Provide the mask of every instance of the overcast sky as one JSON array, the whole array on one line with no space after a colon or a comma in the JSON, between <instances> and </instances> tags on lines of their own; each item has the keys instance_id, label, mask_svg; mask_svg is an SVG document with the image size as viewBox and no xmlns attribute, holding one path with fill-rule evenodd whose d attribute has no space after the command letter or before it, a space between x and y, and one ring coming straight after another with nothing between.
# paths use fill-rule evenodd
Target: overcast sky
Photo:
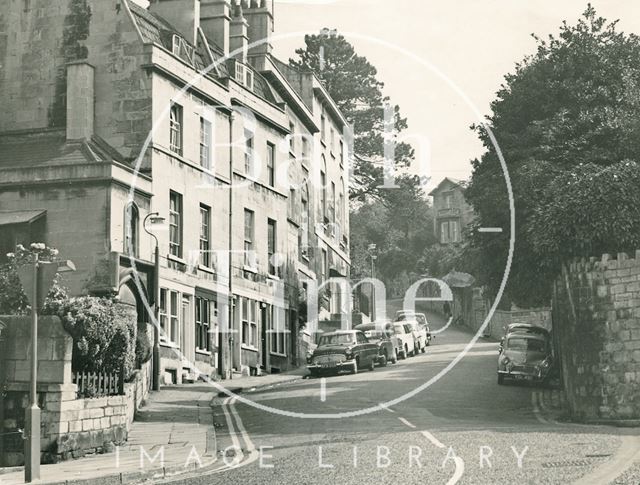
<instances>
[{"instance_id":1,"label":"overcast sky","mask_svg":"<svg viewBox=\"0 0 640 485\"><path fill-rule=\"evenodd\" d=\"M482 148L469 126L478 119L474 111L448 83L425 65L432 65L461 90L480 113L488 114L489 106L506 73L513 71L515 63L535 50L535 42L529 34L545 35L557 32L563 19L574 25L588 3L581 0L466 0L446 1L416 0L275 0L275 35L310 32L315 34L323 27L335 28L354 44L358 53L365 56L376 66L393 102L399 104L409 123L409 134L429 140L431 147L431 173L435 183L447 176L466 179L471 173L470 160L482 154ZM640 3L632 0L592 0L599 14L611 20L620 19L620 29L640 34ZM276 55L284 60L292 56L295 49L303 45L302 35L273 41Z\"/></svg>"}]
</instances>

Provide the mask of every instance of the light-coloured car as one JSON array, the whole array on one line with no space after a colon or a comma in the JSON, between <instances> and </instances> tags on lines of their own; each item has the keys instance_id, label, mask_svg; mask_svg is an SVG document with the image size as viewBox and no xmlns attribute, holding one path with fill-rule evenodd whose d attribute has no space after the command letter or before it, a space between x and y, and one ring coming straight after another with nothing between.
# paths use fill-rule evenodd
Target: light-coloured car
<instances>
[{"instance_id":1,"label":"light-coloured car","mask_svg":"<svg viewBox=\"0 0 640 485\"><path fill-rule=\"evenodd\" d=\"M415 343L413 335L410 329L408 330L405 326L404 322L393 322L393 328L399 345L398 354L399 359L406 359L409 355L414 355Z\"/></svg>"},{"instance_id":2,"label":"light-coloured car","mask_svg":"<svg viewBox=\"0 0 640 485\"><path fill-rule=\"evenodd\" d=\"M402 322L405 326L409 332L411 332L414 338L414 354L421 352L425 353L427 345L427 332L425 327L419 324L417 320L406 320Z\"/></svg>"}]
</instances>

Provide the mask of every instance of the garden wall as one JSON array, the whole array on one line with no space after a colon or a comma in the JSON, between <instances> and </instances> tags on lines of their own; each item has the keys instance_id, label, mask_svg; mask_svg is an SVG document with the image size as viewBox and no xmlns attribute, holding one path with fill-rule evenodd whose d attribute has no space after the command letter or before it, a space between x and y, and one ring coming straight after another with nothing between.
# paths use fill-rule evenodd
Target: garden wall
<instances>
[{"instance_id":1,"label":"garden wall","mask_svg":"<svg viewBox=\"0 0 640 485\"><path fill-rule=\"evenodd\" d=\"M636 251L635 259L631 259L624 253L617 254L617 260L606 254L599 259L593 258L570 264L556 282L554 288L553 319L560 355L563 378L569 411L573 419L587 421L614 421L620 423L640 419L640 251Z\"/></svg>"},{"instance_id":2,"label":"garden wall","mask_svg":"<svg viewBox=\"0 0 640 485\"><path fill-rule=\"evenodd\" d=\"M136 410L148 395L149 381L149 363L139 371L132 382L125 384L124 395L95 398L77 399L77 385L72 383L71 370L72 340L57 317L42 317L39 321L38 350L38 400L42 413L41 423L42 461L48 463L94 453L108 451L115 445L125 441ZM5 327L0 336L0 380L4 392L0 393L0 466L21 465L24 461L22 436L19 430L24 428L24 410L29 402L29 373L30 317L0 317Z\"/></svg>"}]
</instances>

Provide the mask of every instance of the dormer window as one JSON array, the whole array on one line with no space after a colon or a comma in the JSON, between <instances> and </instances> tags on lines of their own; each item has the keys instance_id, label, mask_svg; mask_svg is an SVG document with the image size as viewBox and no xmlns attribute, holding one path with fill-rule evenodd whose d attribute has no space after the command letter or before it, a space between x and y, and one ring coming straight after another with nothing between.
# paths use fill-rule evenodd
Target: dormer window
<instances>
[{"instance_id":1,"label":"dormer window","mask_svg":"<svg viewBox=\"0 0 640 485\"><path fill-rule=\"evenodd\" d=\"M181 55L180 54L180 36L173 34L172 39L172 53L177 56Z\"/></svg>"},{"instance_id":2,"label":"dormer window","mask_svg":"<svg viewBox=\"0 0 640 485\"><path fill-rule=\"evenodd\" d=\"M192 64L194 63L194 48L186 42L184 38L176 34L172 34L172 53L178 57L185 58Z\"/></svg>"},{"instance_id":3,"label":"dormer window","mask_svg":"<svg viewBox=\"0 0 640 485\"><path fill-rule=\"evenodd\" d=\"M236 60L235 63L235 75L234 77L236 81L251 90L253 90L254 84L254 74L252 70L248 67L244 65Z\"/></svg>"}]
</instances>

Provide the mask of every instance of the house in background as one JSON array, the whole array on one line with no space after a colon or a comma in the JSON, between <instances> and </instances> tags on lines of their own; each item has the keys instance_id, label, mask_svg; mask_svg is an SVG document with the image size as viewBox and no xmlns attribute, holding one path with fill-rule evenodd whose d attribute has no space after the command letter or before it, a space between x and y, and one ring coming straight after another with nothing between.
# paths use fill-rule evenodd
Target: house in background
<instances>
[{"instance_id":1,"label":"house in background","mask_svg":"<svg viewBox=\"0 0 640 485\"><path fill-rule=\"evenodd\" d=\"M439 243L444 245L461 243L463 241L464 231L468 224L472 221L474 216L472 207L466 201L464 195L464 186L462 181L447 177L436 186L429 194L433 199L434 221L434 232L436 235Z\"/></svg>"}]
</instances>

